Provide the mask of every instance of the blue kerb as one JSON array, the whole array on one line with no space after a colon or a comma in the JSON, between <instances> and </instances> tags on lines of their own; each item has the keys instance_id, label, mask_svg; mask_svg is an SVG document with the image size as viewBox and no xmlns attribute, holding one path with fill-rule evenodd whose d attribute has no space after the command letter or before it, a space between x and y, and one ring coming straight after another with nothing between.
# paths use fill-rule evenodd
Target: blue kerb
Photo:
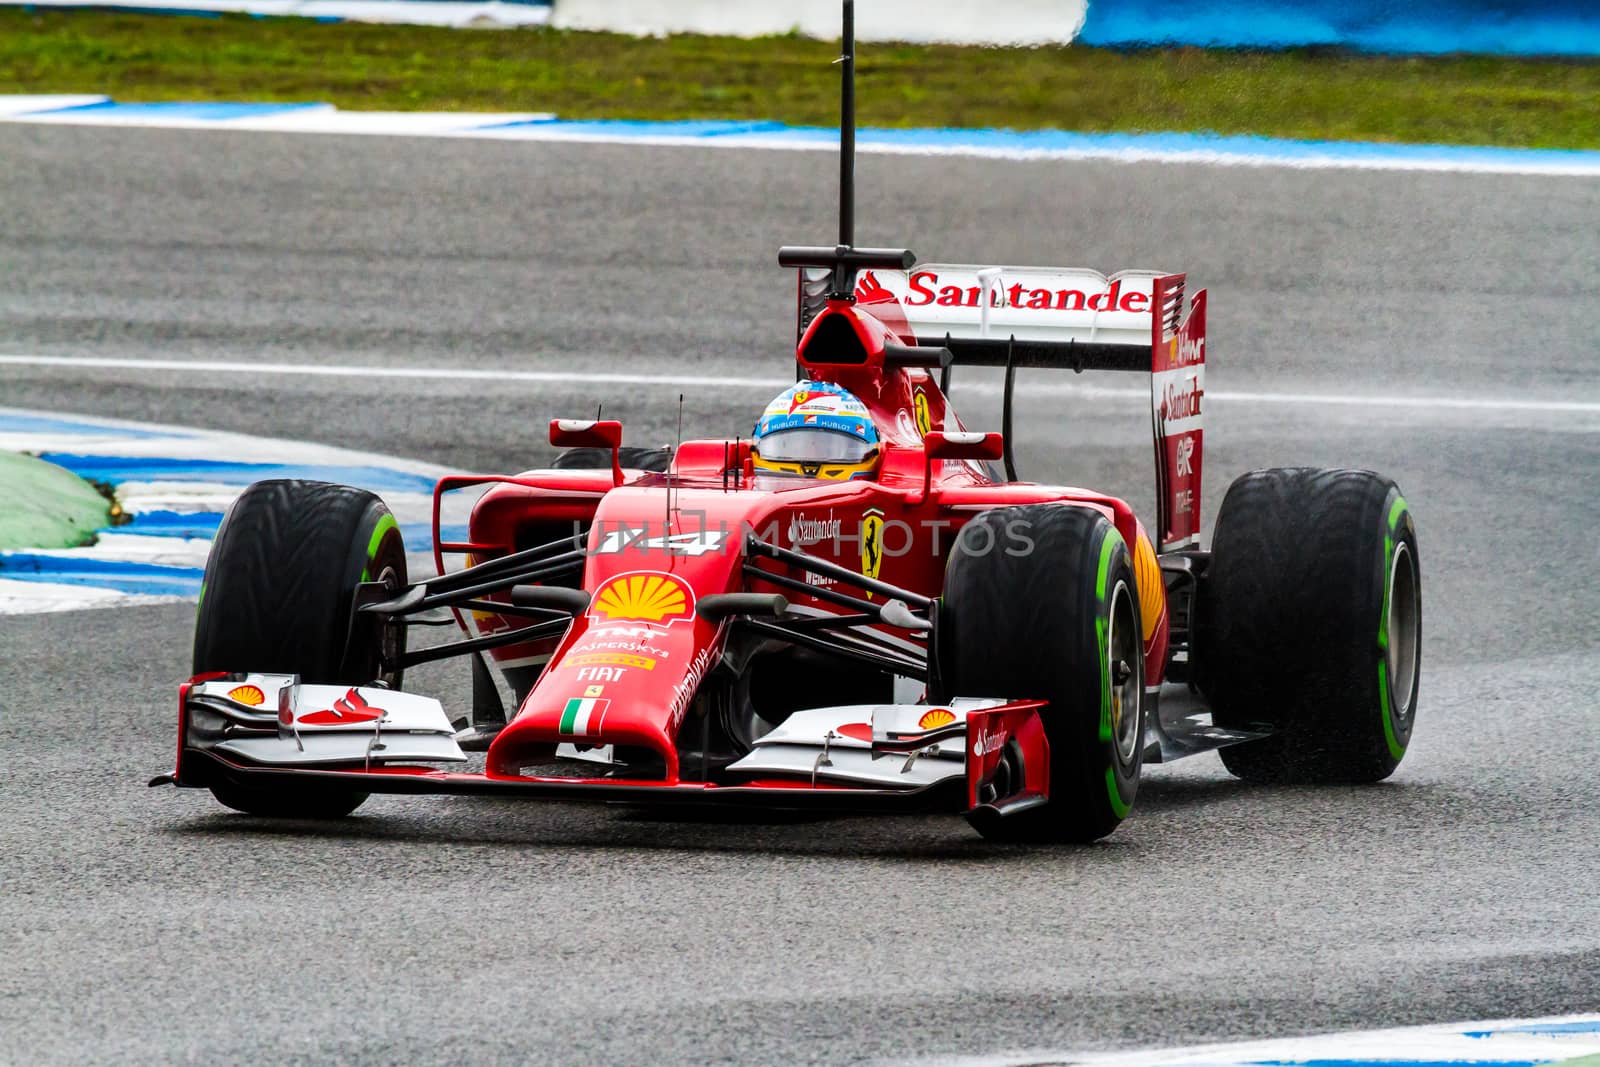
<instances>
[{"instance_id":1,"label":"blue kerb","mask_svg":"<svg viewBox=\"0 0 1600 1067\"><path fill-rule=\"evenodd\" d=\"M402 538L409 553L430 551L432 546L432 523L419 522L401 524ZM468 529L466 525L447 526L441 527L441 538L447 542L465 542L468 538Z\"/></svg>"},{"instance_id":2,"label":"blue kerb","mask_svg":"<svg viewBox=\"0 0 1600 1067\"><path fill-rule=\"evenodd\" d=\"M207 512L183 513L165 510L134 513L130 521L123 525L103 528L102 533L193 539L197 538L210 539L214 537L223 516L223 512Z\"/></svg>"},{"instance_id":3,"label":"blue kerb","mask_svg":"<svg viewBox=\"0 0 1600 1067\"><path fill-rule=\"evenodd\" d=\"M127 593L174 596L198 596L203 575L202 569L23 552L0 553L0 576L5 579L104 588Z\"/></svg>"},{"instance_id":4,"label":"blue kerb","mask_svg":"<svg viewBox=\"0 0 1600 1067\"><path fill-rule=\"evenodd\" d=\"M432 493L436 481L430 477L382 467L303 464L281 464L158 458L84 455L45 453L41 458L70 470L83 478L117 484L129 481L159 481L208 482L243 486L267 478L298 478L352 485L378 492Z\"/></svg>"},{"instance_id":5,"label":"blue kerb","mask_svg":"<svg viewBox=\"0 0 1600 1067\"><path fill-rule=\"evenodd\" d=\"M859 145L938 149L973 149L1002 152L1081 153L1100 155L1121 152L1195 156L1201 158L1241 158L1315 162L1328 160L1544 167L1570 165L1600 169L1600 151L1507 148L1484 146L1293 140L1250 135L1226 135L1202 133L1089 133L1059 130L1020 130L973 128L868 128L858 131ZM482 129L541 128L579 135L651 138L787 141L799 144L833 144L838 138L838 130L822 127L791 127L772 122L703 121L669 122L538 119L475 128Z\"/></svg>"},{"instance_id":6,"label":"blue kerb","mask_svg":"<svg viewBox=\"0 0 1600 1067\"><path fill-rule=\"evenodd\" d=\"M532 126L559 129L564 132L579 134L590 133L611 136L632 134L643 137L719 137L749 134L781 133L791 130L782 123L771 121L699 120L654 121L632 120L566 120L539 118L482 126L473 129L501 129Z\"/></svg>"},{"instance_id":7,"label":"blue kerb","mask_svg":"<svg viewBox=\"0 0 1600 1067\"><path fill-rule=\"evenodd\" d=\"M143 430L81 422L66 418L32 415L0 413L0 433L44 433L148 439L153 438L189 438L194 435L181 432L160 430Z\"/></svg>"},{"instance_id":8,"label":"blue kerb","mask_svg":"<svg viewBox=\"0 0 1600 1067\"><path fill-rule=\"evenodd\" d=\"M241 118L256 117L325 106L318 103L242 103L220 102L171 102L123 103L107 100L68 108L54 109L47 113L81 113L93 111L111 111L132 116L146 116L220 121Z\"/></svg>"},{"instance_id":9,"label":"blue kerb","mask_svg":"<svg viewBox=\"0 0 1600 1067\"><path fill-rule=\"evenodd\" d=\"M1462 1058L1448 1059L1432 1059L1405 1057L1379 1057L1368 1058L1323 1058L1252 1060L1236 1061L1250 1067L1536 1067L1553 1062L1564 1057L1506 1060L1483 1060Z\"/></svg>"},{"instance_id":10,"label":"blue kerb","mask_svg":"<svg viewBox=\"0 0 1600 1067\"><path fill-rule=\"evenodd\" d=\"M1534 1023L1475 1031L1464 1031L1462 1035L1471 1038L1486 1038L1502 1034L1549 1035L1600 1034L1600 1019L1591 1019L1564 1022Z\"/></svg>"},{"instance_id":11,"label":"blue kerb","mask_svg":"<svg viewBox=\"0 0 1600 1067\"><path fill-rule=\"evenodd\" d=\"M103 528L100 533L193 539L214 539L223 516L222 512L181 513L169 511L137 512L128 524ZM432 545L432 524L427 522L402 523L400 527L404 542L409 552L428 552ZM468 538L468 527L464 525L448 525L441 528L442 538L448 542L465 542Z\"/></svg>"},{"instance_id":12,"label":"blue kerb","mask_svg":"<svg viewBox=\"0 0 1600 1067\"><path fill-rule=\"evenodd\" d=\"M1077 43L1093 46L1136 47L1180 45L1230 48L1341 47L1378 53L1437 54L1458 52L1521 55L1600 55L1600 16L1591 0L1539 0L1535 3L1500 0L1435 0L1405 5L1386 0L1191 0L1180 4L1152 5L1146 0L1091 0Z\"/></svg>"},{"instance_id":13,"label":"blue kerb","mask_svg":"<svg viewBox=\"0 0 1600 1067\"><path fill-rule=\"evenodd\" d=\"M1485 146L1289 140L1257 136L1198 133L1092 133L1058 130L1020 130L973 128L865 128L857 133L861 146L1055 154L1147 153L1164 157L1192 155L1197 160L1248 160L1400 164L1473 165L1512 169L1572 168L1600 170L1600 151L1502 148ZM617 139L640 138L704 139L733 144L748 141L832 145L839 135L834 128L794 127L771 121L704 120L665 121L528 119L472 126L473 114L462 113L463 131L509 131L524 128ZM74 107L49 109L38 114L96 111L214 121L274 114L323 106L311 103L277 104L249 103L152 103L134 104L100 101Z\"/></svg>"}]
</instances>

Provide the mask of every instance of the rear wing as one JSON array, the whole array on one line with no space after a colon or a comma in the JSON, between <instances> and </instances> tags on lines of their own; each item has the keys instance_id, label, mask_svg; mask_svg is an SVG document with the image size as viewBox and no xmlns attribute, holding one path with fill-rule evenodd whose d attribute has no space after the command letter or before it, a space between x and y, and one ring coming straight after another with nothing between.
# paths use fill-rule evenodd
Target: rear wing
<instances>
[{"instance_id":1,"label":"rear wing","mask_svg":"<svg viewBox=\"0 0 1600 1067\"><path fill-rule=\"evenodd\" d=\"M855 277L855 306L916 345L949 349L952 365L1004 367L1007 371L1006 425L1009 431L1011 379L1016 368L1131 371L1150 373L1158 503L1157 539L1163 552L1192 546L1198 537L1203 435L1206 293L1202 290L1185 306L1186 275L1143 270L1124 271L1108 276L1089 269L926 264L907 269L864 269ZM826 304L832 271L810 266L799 271L799 337Z\"/></svg>"}]
</instances>

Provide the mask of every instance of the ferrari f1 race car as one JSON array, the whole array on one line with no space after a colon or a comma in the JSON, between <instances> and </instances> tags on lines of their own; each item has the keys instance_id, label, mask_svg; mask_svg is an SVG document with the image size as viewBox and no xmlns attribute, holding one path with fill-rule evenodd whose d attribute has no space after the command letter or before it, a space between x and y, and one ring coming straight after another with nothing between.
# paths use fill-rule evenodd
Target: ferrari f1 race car
<instances>
[{"instance_id":1,"label":"ferrari f1 race car","mask_svg":"<svg viewBox=\"0 0 1600 1067\"><path fill-rule=\"evenodd\" d=\"M986 838L1083 842L1109 835L1134 807L1143 766L1218 748L1228 770L1250 781L1373 782L1392 774L1410 741L1419 682L1421 601L1416 529L1394 481L1364 470L1258 469L1235 480L1221 503L1209 551L1199 549L1207 298L1176 273L918 264L910 251L853 246L853 37L846 3L840 242L780 250L779 263L798 270L798 384L767 410L754 438L684 441L668 452L624 448L620 422L554 420L549 441L565 451L552 469L495 477L444 477L434 490L434 576L411 582L400 531L382 501L364 490L307 481L257 482L230 507L207 563L190 679L180 687L177 768L155 781L209 789L225 806L261 816L339 817L373 793L446 794L839 811L961 813ZM1109 370L1150 377L1158 506L1149 528L1123 500L1086 489L1018 481L1010 448L1014 380L1019 369ZM950 405L953 371L968 366L1004 368L1003 433L967 431ZM470 658L474 681L470 714L452 720L439 702L400 688L406 668L453 655ZM475 490L466 541L440 540L442 501ZM407 647L413 625L455 621L464 636L443 646ZM508 717L494 670L515 699Z\"/></svg>"}]
</instances>

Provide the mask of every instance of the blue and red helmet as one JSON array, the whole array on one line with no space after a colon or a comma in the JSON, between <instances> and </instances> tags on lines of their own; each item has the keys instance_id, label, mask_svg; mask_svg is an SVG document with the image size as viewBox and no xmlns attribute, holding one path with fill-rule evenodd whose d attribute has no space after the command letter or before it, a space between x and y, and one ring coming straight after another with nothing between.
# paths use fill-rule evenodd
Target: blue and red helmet
<instances>
[{"instance_id":1,"label":"blue and red helmet","mask_svg":"<svg viewBox=\"0 0 1600 1067\"><path fill-rule=\"evenodd\" d=\"M880 462L880 439L867 407L846 389L833 383L801 381L773 400L755 426L752 444L752 463L757 472L841 480L874 477Z\"/></svg>"}]
</instances>

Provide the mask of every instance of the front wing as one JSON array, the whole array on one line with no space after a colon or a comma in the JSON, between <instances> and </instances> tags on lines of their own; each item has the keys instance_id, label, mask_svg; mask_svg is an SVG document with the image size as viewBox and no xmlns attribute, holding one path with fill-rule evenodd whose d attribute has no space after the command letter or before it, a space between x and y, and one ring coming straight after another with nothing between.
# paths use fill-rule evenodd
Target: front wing
<instances>
[{"instance_id":1,"label":"front wing","mask_svg":"<svg viewBox=\"0 0 1600 1067\"><path fill-rule=\"evenodd\" d=\"M225 785L271 791L345 790L366 793L508 796L579 801L880 813L961 812L1003 817L1047 802L1049 794L1049 751L1036 701L954 701L950 706L870 705L805 711L731 768L732 780L645 779L614 776L577 777L475 773L439 767L467 760L438 701L375 687L339 687L302 684L294 676L253 674L198 676L180 687L178 760L174 771L150 782L190 787Z\"/></svg>"}]
</instances>

